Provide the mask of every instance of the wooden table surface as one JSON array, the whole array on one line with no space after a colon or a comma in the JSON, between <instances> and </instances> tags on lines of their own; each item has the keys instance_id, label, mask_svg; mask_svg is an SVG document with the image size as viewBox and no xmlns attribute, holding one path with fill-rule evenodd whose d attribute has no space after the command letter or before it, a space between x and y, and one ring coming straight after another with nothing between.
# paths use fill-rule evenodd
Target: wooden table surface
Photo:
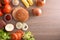
<instances>
[{"instance_id":1,"label":"wooden table surface","mask_svg":"<svg viewBox=\"0 0 60 40\"><path fill-rule=\"evenodd\" d=\"M60 40L60 0L46 0L46 2L45 6L41 8L43 12L41 16L37 17L31 16L30 18L27 22L29 26L29 30L32 31L33 34L36 40Z\"/></svg>"},{"instance_id":2,"label":"wooden table surface","mask_svg":"<svg viewBox=\"0 0 60 40\"><path fill-rule=\"evenodd\" d=\"M60 0L46 0L46 2L45 6L41 8L43 12L42 16L36 17L30 17L29 21L27 22L29 26L29 30L31 30L34 35L36 39L37 40L60 40Z\"/></svg>"}]
</instances>

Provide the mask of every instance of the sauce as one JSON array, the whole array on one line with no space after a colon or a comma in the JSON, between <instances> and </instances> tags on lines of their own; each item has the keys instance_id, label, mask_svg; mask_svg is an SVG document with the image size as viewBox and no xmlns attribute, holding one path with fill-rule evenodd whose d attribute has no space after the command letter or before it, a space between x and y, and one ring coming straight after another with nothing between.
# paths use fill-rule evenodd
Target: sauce
<instances>
[{"instance_id":1,"label":"sauce","mask_svg":"<svg viewBox=\"0 0 60 40\"><path fill-rule=\"evenodd\" d=\"M6 14L4 17L4 20L7 21L11 21L12 17L10 14Z\"/></svg>"}]
</instances>

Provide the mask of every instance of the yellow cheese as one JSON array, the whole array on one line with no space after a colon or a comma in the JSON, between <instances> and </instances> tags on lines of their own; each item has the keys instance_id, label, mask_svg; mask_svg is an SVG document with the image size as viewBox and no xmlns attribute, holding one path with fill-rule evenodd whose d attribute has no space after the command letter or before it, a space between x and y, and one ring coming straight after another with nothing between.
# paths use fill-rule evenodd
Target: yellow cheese
<instances>
[{"instance_id":1,"label":"yellow cheese","mask_svg":"<svg viewBox=\"0 0 60 40\"><path fill-rule=\"evenodd\" d=\"M22 2L28 9L29 7L29 2L28 4L27 0L22 0Z\"/></svg>"},{"instance_id":2,"label":"yellow cheese","mask_svg":"<svg viewBox=\"0 0 60 40\"><path fill-rule=\"evenodd\" d=\"M27 0L30 6L34 5L33 4L33 0Z\"/></svg>"}]
</instances>

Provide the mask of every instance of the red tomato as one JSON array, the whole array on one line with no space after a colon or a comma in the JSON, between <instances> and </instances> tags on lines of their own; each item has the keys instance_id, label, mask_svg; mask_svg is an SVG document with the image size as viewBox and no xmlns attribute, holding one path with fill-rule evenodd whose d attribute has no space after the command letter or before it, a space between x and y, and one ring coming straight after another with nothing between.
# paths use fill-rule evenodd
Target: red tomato
<instances>
[{"instance_id":1,"label":"red tomato","mask_svg":"<svg viewBox=\"0 0 60 40\"><path fill-rule=\"evenodd\" d=\"M21 33L12 33L11 35L11 39L14 40L20 40L22 37Z\"/></svg>"},{"instance_id":2,"label":"red tomato","mask_svg":"<svg viewBox=\"0 0 60 40\"><path fill-rule=\"evenodd\" d=\"M3 16L3 14L0 9L0 16Z\"/></svg>"},{"instance_id":3,"label":"red tomato","mask_svg":"<svg viewBox=\"0 0 60 40\"><path fill-rule=\"evenodd\" d=\"M18 37L18 39L21 39L22 37L21 33L16 33L16 34Z\"/></svg>"},{"instance_id":4,"label":"red tomato","mask_svg":"<svg viewBox=\"0 0 60 40\"><path fill-rule=\"evenodd\" d=\"M12 40L15 40L13 39L17 40L18 39L18 35L17 37L16 33L13 33L10 35Z\"/></svg>"},{"instance_id":5,"label":"red tomato","mask_svg":"<svg viewBox=\"0 0 60 40\"><path fill-rule=\"evenodd\" d=\"M4 13L10 13L12 9L10 5L7 4L7 6L6 4L3 10Z\"/></svg>"},{"instance_id":6,"label":"red tomato","mask_svg":"<svg viewBox=\"0 0 60 40\"><path fill-rule=\"evenodd\" d=\"M4 0L4 4L9 4L11 2L8 0Z\"/></svg>"},{"instance_id":7,"label":"red tomato","mask_svg":"<svg viewBox=\"0 0 60 40\"><path fill-rule=\"evenodd\" d=\"M23 34L25 33L21 30L17 30L16 33L21 33L22 36Z\"/></svg>"}]
</instances>

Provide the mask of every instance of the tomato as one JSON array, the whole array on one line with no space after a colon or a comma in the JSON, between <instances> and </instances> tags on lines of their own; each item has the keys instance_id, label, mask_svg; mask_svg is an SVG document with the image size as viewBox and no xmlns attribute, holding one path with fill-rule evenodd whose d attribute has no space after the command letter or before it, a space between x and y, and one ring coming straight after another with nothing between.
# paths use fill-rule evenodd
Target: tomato
<instances>
[{"instance_id":1,"label":"tomato","mask_svg":"<svg viewBox=\"0 0 60 40\"><path fill-rule=\"evenodd\" d=\"M18 35L17 37L16 33L13 33L10 35L12 40L15 40L13 39L17 40L18 39Z\"/></svg>"},{"instance_id":2,"label":"tomato","mask_svg":"<svg viewBox=\"0 0 60 40\"><path fill-rule=\"evenodd\" d=\"M23 33L25 33L21 30L20 30L16 31L16 32L11 34L11 39L16 40L21 40L22 36Z\"/></svg>"},{"instance_id":3,"label":"tomato","mask_svg":"<svg viewBox=\"0 0 60 40\"><path fill-rule=\"evenodd\" d=\"M14 40L20 40L22 37L21 33L12 33L11 35L11 39Z\"/></svg>"},{"instance_id":4,"label":"tomato","mask_svg":"<svg viewBox=\"0 0 60 40\"><path fill-rule=\"evenodd\" d=\"M4 0L4 4L9 4L11 2L8 0Z\"/></svg>"},{"instance_id":5,"label":"tomato","mask_svg":"<svg viewBox=\"0 0 60 40\"><path fill-rule=\"evenodd\" d=\"M22 36L23 34L25 33L21 30L17 30L16 33L21 33Z\"/></svg>"},{"instance_id":6,"label":"tomato","mask_svg":"<svg viewBox=\"0 0 60 40\"><path fill-rule=\"evenodd\" d=\"M7 4L7 6L6 4L3 10L4 13L10 13L12 9L10 5Z\"/></svg>"},{"instance_id":7,"label":"tomato","mask_svg":"<svg viewBox=\"0 0 60 40\"><path fill-rule=\"evenodd\" d=\"M0 9L0 16L3 16L3 14Z\"/></svg>"},{"instance_id":8,"label":"tomato","mask_svg":"<svg viewBox=\"0 0 60 40\"><path fill-rule=\"evenodd\" d=\"M22 37L21 33L16 33L16 34L20 40Z\"/></svg>"}]
</instances>

